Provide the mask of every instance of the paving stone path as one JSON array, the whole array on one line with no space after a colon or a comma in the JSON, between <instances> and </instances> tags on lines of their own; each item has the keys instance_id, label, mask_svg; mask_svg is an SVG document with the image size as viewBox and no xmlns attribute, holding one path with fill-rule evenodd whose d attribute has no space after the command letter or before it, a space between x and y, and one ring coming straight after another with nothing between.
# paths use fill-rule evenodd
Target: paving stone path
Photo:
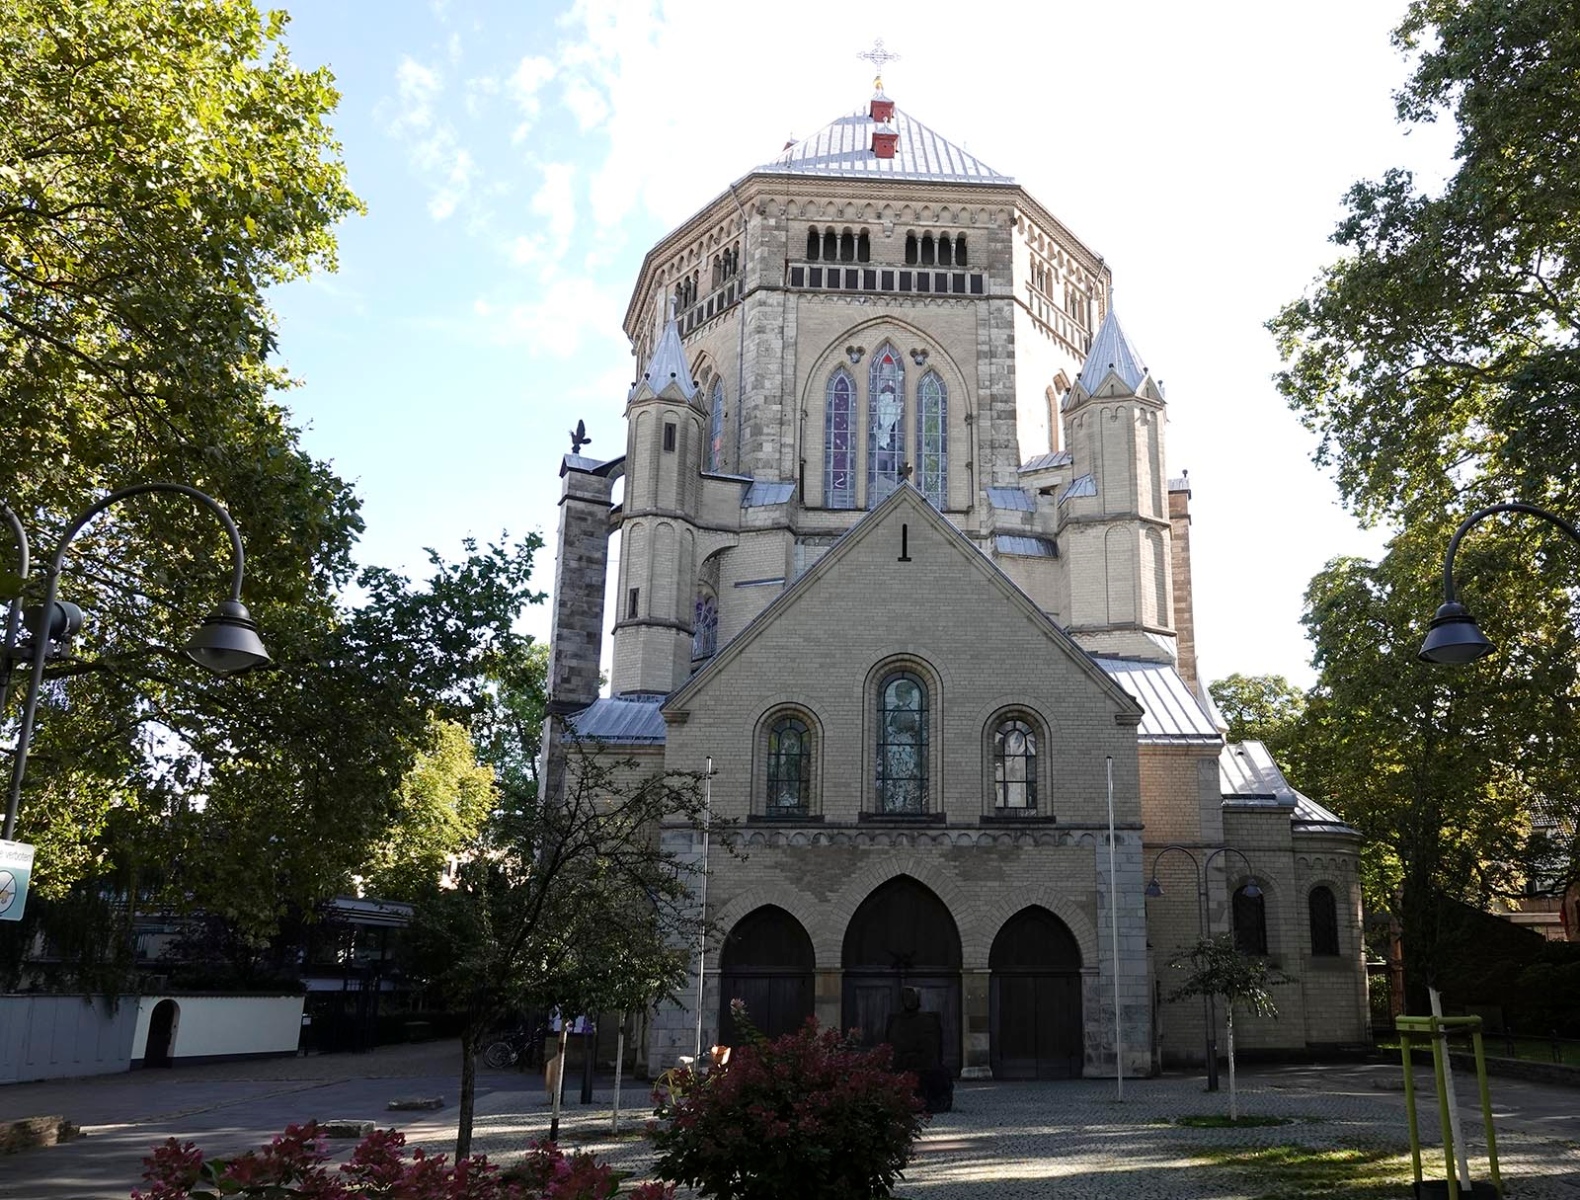
<instances>
[{"instance_id":1,"label":"paving stone path","mask_svg":"<svg viewBox=\"0 0 1580 1200\"><path fill-rule=\"evenodd\" d=\"M1262 1068L1242 1074L1241 1112L1296 1118L1291 1125L1229 1130L1172 1125L1177 1117L1226 1113L1227 1095L1206 1095L1197 1076L1126 1081L1124 1103L1116 1103L1113 1081L957 1084L955 1111L933 1119L896 1194L906 1200L988 1200L1059 1197L1075 1200L1237 1200L1299 1193L1270 1190L1266 1174L1259 1179L1206 1161L1214 1148L1300 1145L1312 1148L1354 1146L1405 1153L1405 1126L1397 1065ZM0 1200L124 1200L139 1179L141 1155L165 1137L192 1138L210 1154L229 1154L260 1143L292 1121L333 1118L368 1119L403 1129L412 1144L447 1153L454 1145L457 1049L450 1043L390 1048L373 1054L220 1065L0 1087L0 1119L58 1111L87 1126L89 1137L67 1145L0 1158ZM1580 1200L1580 1090L1493 1080L1503 1176L1515 1200ZM540 1081L529 1074L480 1071L475 1150L506 1161L547 1133L550 1115ZM594 1092L593 1106L566 1105L561 1138L644 1178L652 1171L647 1142L610 1138L608 1086ZM640 1128L650 1111L646 1084L632 1083L623 1089L624 1128ZM433 1113L387 1113L388 1099L421 1093L444 1095L447 1108ZM1477 1178L1486 1177L1479 1116L1472 1104L1464 1112ZM1438 1146L1435 1107L1427 1096L1421 1107L1423 1137Z\"/></svg>"}]
</instances>

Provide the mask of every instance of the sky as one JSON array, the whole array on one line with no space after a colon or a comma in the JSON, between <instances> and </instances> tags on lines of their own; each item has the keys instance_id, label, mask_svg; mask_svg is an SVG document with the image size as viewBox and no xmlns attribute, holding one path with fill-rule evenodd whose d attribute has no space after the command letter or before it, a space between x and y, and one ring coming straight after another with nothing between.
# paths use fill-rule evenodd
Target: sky
<instances>
[{"instance_id":1,"label":"sky","mask_svg":"<svg viewBox=\"0 0 1580 1200\"><path fill-rule=\"evenodd\" d=\"M427 546L454 558L464 539L544 534L536 581L551 589L560 459L580 418L599 458L624 453L624 393L638 369L620 324L645 251L783 144L867 104L873 72L857 55L879 38L900 58L884 69L885 92L902 108L1025 187L1113 268L1115 309L1144 362L1167 384L1169 473L1190 472L1196 633L1202 677L1274 673L1313 682L1300 614L1305 585L1335 555L1379 553L1386 534L1359 529L1309 455L1316 444L1271 383L1280 360L1264 324L1339 254L1329 240L1351 183L1405 165L1429 188L1451 169L1452 128L1398 126L1392 97L1409 65L1389 37L1404 0L1337 0L1300 4L1128 0L974 5L817 0L776 9L699 0L296 0L286 41L298 65L330 68L342 97L334 122L353 186L369 209L339 229L339 270L276 289L282 359L301 384L285 396L309 453L332 462L364 501L359 560L422 575ZM529 611L523 628L547 638L548 604Z\"/></svg>"}]
</instances>

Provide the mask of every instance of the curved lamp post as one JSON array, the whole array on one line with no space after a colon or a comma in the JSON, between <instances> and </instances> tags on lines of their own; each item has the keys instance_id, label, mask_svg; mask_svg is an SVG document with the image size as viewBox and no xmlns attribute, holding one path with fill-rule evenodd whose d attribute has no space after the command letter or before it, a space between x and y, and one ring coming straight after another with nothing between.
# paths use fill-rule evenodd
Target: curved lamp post
<instances>
[{"instance_id":1,"label":"curved lamp post","mask_svg":"<svg viewBox=\"0 0 1580 1200\"><path fill-rule=\"evenodd\" d=\"M1472 526L1492 515L1504 512L1519 512L1535 516L1559 528L1573 541L1580 545L1580 534L1573 525L1548 510L1523 502L1505 502L1481 509L1467 516L1452 536L1445 555L1443 570L1444 603L1437 609L1418 656L1420 660L1437 664L1460 665L1474 661L1491 653L1495 647L1483 634L1466 606L1458 602L1453 580L1453 564L1460 542Z\"/></svg>"},{"instance_id":2,"label":"curved lamp post","mask_svg":"<svg viewBox=\"0 0 1580 1200\"><path fill-rule=\"evenodd\" d=\"M218 674L226 674L269 663L269 656L248 611L240 599L245 559L239 531L226 510L208 494L186 484L159 482L131 486L112 492L81 512L70 524L45 567L44 601L32 615L29 671L1 839L10 840L14 834L30 742L50 644L68 637L82 621L80 609L57 601L58 583L68 545L95 516L122 500L149 493L164 492L186 495L209 509L223 525L232 543L232 572L229 598L205 619L182 649L192 660ZM14 600L7 615L2 684L8 685L12 661L15 657L20 602ZM19 546L20 577L25 581L29 568L29 546L23 527L10 507L0 506Z\"/></svg>"},{"instance_id":3,"label":"curved lamp post","mask_svg":"<svg viewBox=\"0 0 1580 1200\"><path fill-rule=\"evenodd\" d=\"M1188 847L1178 844L1169 844L1160 849L1154 858L1152 877L1144 889L1147 898L1159 898L1165 894L1157 873L1157 864L1166 853L1175 852L1185 855L1191 862L1195 872L1198 906L1197 910L1199 934L1204 940L1209 934L1207 874L1214 859L1226 853L1237 854L1245 865L1249 879L1244 889L1248 897L1255 898L1262 895L1254 870L1245 854L1234 847L1224 846L1212 851L1201 861ZM1217 1056L1215 1003L1211 994L1204 994L1205 1047L1208 1091L1217 1091L1219 1087Z\"/></svg>"}]
</instances>

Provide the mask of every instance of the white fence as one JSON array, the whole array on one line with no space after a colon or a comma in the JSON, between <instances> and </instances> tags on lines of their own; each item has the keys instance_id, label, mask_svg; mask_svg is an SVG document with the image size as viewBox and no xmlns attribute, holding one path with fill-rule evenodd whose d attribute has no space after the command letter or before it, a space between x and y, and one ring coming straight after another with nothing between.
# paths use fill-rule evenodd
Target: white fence
<instances>
[{"instance_id":1,"label":"white fence","mask_svg":"<svg viewBox=\"0 0 1580 1200\"><path fill-rule=\"evenodd\" d=\"M41 995L0 995L0 1084L41 1079L120 1072L128 1070L139 1008L131 996L113 1008L100 997Z\"/></svg>"}]
</instances>

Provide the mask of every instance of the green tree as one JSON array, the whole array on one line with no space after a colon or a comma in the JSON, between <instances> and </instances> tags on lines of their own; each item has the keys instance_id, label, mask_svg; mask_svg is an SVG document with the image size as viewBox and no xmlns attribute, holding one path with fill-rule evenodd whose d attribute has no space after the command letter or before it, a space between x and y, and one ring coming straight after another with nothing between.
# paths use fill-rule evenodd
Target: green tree
<instances>
[{"instance_id":1,"label":"green tree","mask_svg":"<svg viewBox=\"0 0 1580 1200\"><path fill-rule=\"evenodd\" d=\"M1186 979L1170 994L1171 1001L1201 996L1221 998L1225 1005L1229 1083L1230 1121L1238 1120L1235 1062L1234 1011L1237 1006L1259 1016L1276 1016L1278 1011L1269 987L1291 981L1288 976L1262 957L1243 954L1235 947L1233 934L1220 934L1199 941L1170 963L1173 968L1187 971Z\"/></svg>"},{"instance_id":2,"label":"green tree","mask_svg":"<svg viewBox=\"0 0 1580 1200\"><path fill-rule=\"evenodd\" d=\"M1296 732L1305 704L1305 694L1281 675L1248 676L1235 673L1209 684L1209 693L1228 726L1227 739L1233 742L1250 740L1264 743L1276 761L1288 772L1294 772L1293 758L1297 749Z\"/></svg>"},{"instance_id":3,"label":"green tree","mask_svg":"<svg viewBox=\"0 0 1580 1200\"><path fill-rule=\"evenodd\" d=\"M1392 916L1401 930L1411 1007L1417 1010L1424 985L1442 983L1443 965L1456 949L1445 936L1445 899L1483 906L1495 896L1517 896L1535 869L1546 869L1552 849L1543 827L1573 821L1576 670L1580 657L1568 592L1542 574L1519 566L1530 551L1518 537L1495 528L1464 543L1459 560L1461 582L1500 652L1469 669L1449 670L1416 661L1425 618L1440 597L1440 555L1448 531L1441 522L1398 535L1380 562L1336 559L1309 585L1305 619L1319 675L1299 727L1300 752L1316 793L1366 836L1362 879L1369 911Z\"/></svg>"},{"instance_id":4,"label":"green tree","mask_svg":"<svg viewBox=\"0 0 1580 1200\"><path fill-rule=\"evenodd\" d=\"M1317 461L1333 468L1346 501L1364 518L1424 519L1449 507L1467 508L1485 497L1516 498L1580 513L1580 451L1570 429L1580 392L1580 225L1580 28L1570 7L1547 0L1414 0L1394 39L1414 60L1414 72L1396 99L1400 121L1419 124L1450 116L1458 131L1455 171L1439 193L1425 192L1401 169L1353 186L1334 240L1346 253L1320 275L1313 289L1269 322L1287 362L1277 386L1321 441Z\"/></svg>"},{"instance_id":5,"label":"green tree","mask_svg":"<svg viewBox=\"0 0 1580 1200\"><path fill-rule=\"evenodd\" d=\"M470 1152L474 1106L476 1058L487 1034L510 1012L554 1009L569 1015L641 1008L685 985L691 947L700 928L689 885L696 868L677 857L661 843L658 830L701 822L704 802L699 780L686 774L653 774L590 746L575 751L561 796L540 796L536 788L501 791L497 814L461 861L452 880L419 901L408 941L411 969L454 1011L463 1013L461 1093L456 1158Z\"/></svg>"}]
</instances>

